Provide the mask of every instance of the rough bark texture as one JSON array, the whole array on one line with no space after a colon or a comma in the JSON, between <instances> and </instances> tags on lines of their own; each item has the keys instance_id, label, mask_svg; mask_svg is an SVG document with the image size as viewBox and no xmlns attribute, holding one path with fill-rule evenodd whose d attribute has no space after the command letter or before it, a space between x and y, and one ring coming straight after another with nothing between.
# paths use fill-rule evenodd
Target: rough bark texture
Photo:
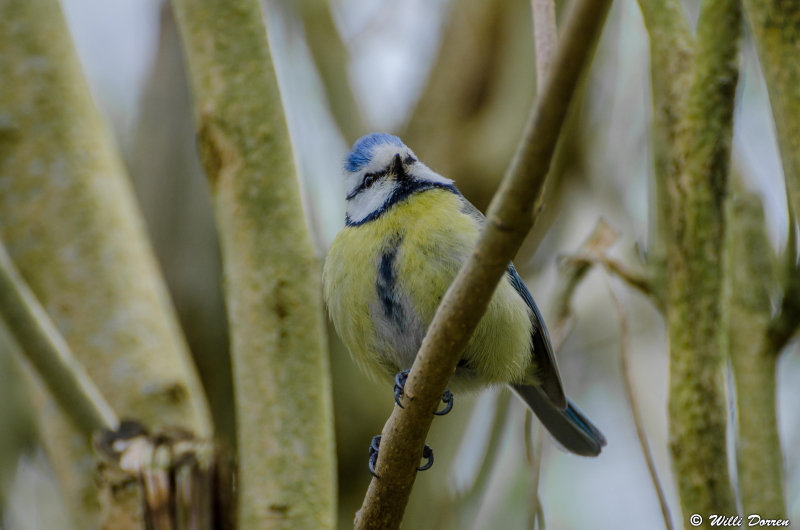
<instances>
[{"instance_id":1,"label":"rough bark texture","mask_svg":"<svg viewBox=\"0 0 800 530\"><path fill-rule=\"evenodd\" d=\"M722 307L725 233L725 205L729 187L728 176L735 90L738 77L738 56L741 16L738 0L710 0L704 2L698 26L696 57L684 114L679 117L676 145L678 170L669 180L670 239L668 247L667 312L671 351L669 412L670 416L670 443L684 516L699 514L704 517L704 525L709 525L708 514L735 514L736 505L728 471L726 444L726 406L722 372L726 327Z\"/></svg>"},{"instance_id":2,"label":"rough bark texture","mask_svg":"<svg viewBox=\"0 0 800 530\"><path fill-rule=\"evenodd\" d=\"M100 390L120 416L137 418L151 426L179 426L206 437L211 431L203 394L180 333L149 246L124 171L96 109L73 48L63 16L56 0L1 0L0 5L0 232L16 265ZM84 486L94 481L93 475L67 477L62 472L61 477L68 485L83 481ZM92 504L91 497L74 490L68 494ZM50 439L47 444L72 444L74 439Z\"/></svg>"},{"instance_id":3,"label":"rough bark texture","mask_svg":"<svg viewBox=\"0 0 800 530\"><path fill-rule=\"evenodd\" d=\"M653 250L649 256L657 283L656 290L663 292L665 279L666 246L669 239L670 221L668 181L678 170L675 161L679 154L674 151L678 130L678 121L684 110L686 96L691 85L693 60L693 39L679 0L638 0L650 38L651 85L653 96L653 132L654 190L651 204L655 213L655 243L650 245Z\"/></svg>"},{"instance_id":4,"label":"rough bark texture","mask_svg":"<svg viewBox=\"0 0 800 530\"><path fill-rule=\"evenodd\" d=\"M178 329L122 167L93 102L75 53L57 0L4 0L0 5L0 193L0 232L16 265L105 396L120 415L133 416L150 425L180 426L205 435L209 430L203 395Z\"/></svg>"},{"instance_id":5,"label":"rough bark texture","mask_svg":"<svg viewBox=\"0 0 800 530\"><path fill-rule=\"evenodd\" d=\"M738 482L744 514L759 514L766 519L786 519L786 508L783 485L784 467L777 422L776 399L776 352L771 351L766 335L772 313L770 294L775 283L774 254L767 235L763 209L760 197L751 193L744 193L733 201L730 246L730 263L731 285L729 345L731 361L735 373L738 418L737 455Z\"/></svg>"},{"instance_id":6,"label":"rough bark texture","mask_svg":"<svg viewBox=\"0 0 800 530\"><path fill-rule=\"evenodd\" d=\"M260 6L257 0L173 0L185 50L195 102L195 114L201 158L211 184L222 247L237 410L239 470L239 522L241 529L290 528L332 528L334 519L335 499L331 394L320 285L320 265L307 230L289 136Z\"/></svg>"},{"instance_id":7,"label":"rough bark texture","mask_svg":"<svg viewBox=\"0 0 800 530\"><path fill-rule=\"evenodd\" d=\"M542 189L571 99L605 17L610 2L602 0L584 0L575 4L551 72L529 120L525 136L503 182L489 209L486 226L473 253L447 292L427 333L405 386L404 409L396 407L384 428L376 470L381 479L373 479L363 505L356 518L356 529L398 529L415 479L425 440L439 401L474 330L484 313L498 282L537 216Z\"/></svg>"}]
</instances>

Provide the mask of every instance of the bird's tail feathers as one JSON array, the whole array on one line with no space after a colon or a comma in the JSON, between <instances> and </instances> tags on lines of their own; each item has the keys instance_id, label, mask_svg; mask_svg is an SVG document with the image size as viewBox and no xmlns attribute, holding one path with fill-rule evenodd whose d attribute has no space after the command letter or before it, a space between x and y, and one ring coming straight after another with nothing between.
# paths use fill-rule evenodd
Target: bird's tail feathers
<instances>
[{"instance_id":1,"label":"bird's tail feathers","mask_svg":"<svg viewBox=\"0 0 800 530\"><path fill-rule=\"evenodd\" d=\"M598 428L594 426L572 402L568 399L566 409L561 409L555 406L538 386L528 385L510 385L511 389L524 400L530 409L534 412L541 422L560 445L570 452L583 456L598 456L603 448L607 443L605 438Z\"/></svg>"}]
</instances>

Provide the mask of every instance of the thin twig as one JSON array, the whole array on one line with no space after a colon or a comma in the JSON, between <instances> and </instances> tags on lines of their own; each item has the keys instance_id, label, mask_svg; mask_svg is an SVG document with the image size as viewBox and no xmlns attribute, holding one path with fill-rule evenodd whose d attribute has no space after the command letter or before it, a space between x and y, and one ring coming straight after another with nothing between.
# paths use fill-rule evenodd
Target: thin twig
<instances>
[{"instance_id":1,"label":"thin twig","mask_svg":"<svg viewBox=\"0 0 800 530\"><path fill-rule=\"evenodd\" d=\"M544 436L544 429L541 423L537 422L536 427L536 433L533 432L533 415L530 409L526 409L524 426L525 434L525 442L527 461L531 471L531 490L529 493L529 507L528 526L529 530L535 530L537 518L542 514L542 508L539 493L539 489Z\"/></svg>"},{"instance_id":2,"label":"thin twig","mask_svg":"<svg viewBox=\"0 0 800 530\"><path fill-rule=\"evenodd\" d=\"M602 265L606 270L643 294L647 295L662 312L664 311L664 303L661 295L657 292L653 281L646 274L634 270L627 264L613 258L610 258L603 253L595 253L591 254L579 255L573 257L569 257L569 261L579 265L585 263L589 263Z\"/></svg>"},{"instance_id":3,"label":"thin twig","mask_svg":"<svg viewBox=\"0 0 800 530\"><path fill-rule=\"evenodd\" d=\"M442 301L416 358L406 385L404 408L396 407L384 428L376 471L381 478L372 480L363 505L356 517L356 529L380 528L391 529L399 527L416 475L426 436L434 417L433 413L478 323L485 312L495 288L532 225L540 209L538 202L556 145L575 87L604 20L611 0L581 0L575 4L552 70L533 110L520 149L489 208L486 226L471 257L461 270Z\"/></svg>"},{"instance_id":4,"label":"thin twig","mask_svg":"<svg viewBox=\"0 0 800 530\"><path fill-rule=\"evenodd\" d=\"M88 436L101 430L116 429L119 423L115 413L75 357L57 328L17 270L4 245L0 242L0 313L26 356L33 365L66 415Z\"/></svg>"},{"instance_id":5,"label":"thin twig","mask_svg":"<svg viewBox=\"0 0 800 530\"><path fill-rule=\"evenodd\" d=\"M634 393L633 384L634 378L630 361L630 332L628 314L612 278L615 274L606 266L610 291L619 315L621 351L621 360L623 372L623 382L631 409L637 434L658 499L667 530L674 530L674 528L665 493L659 479L655 463L645 430L640 409Z\"/></svg>"},{"instance_id":6,"label":"thin twig","mask_svg":"<svg viewBox=\"0 0 800 530\"><path fill-rule=\"evenodd\" d=\"M596 261L587 258L594 256L603 256L618 241L620 234L601 218L593 230L574 255L561 260L559 265L560 273L555 291L552 314L553 318L550 335L554 348L557 352L573 326L572 299L578 286Z\"/></svg>"}]
</instances>

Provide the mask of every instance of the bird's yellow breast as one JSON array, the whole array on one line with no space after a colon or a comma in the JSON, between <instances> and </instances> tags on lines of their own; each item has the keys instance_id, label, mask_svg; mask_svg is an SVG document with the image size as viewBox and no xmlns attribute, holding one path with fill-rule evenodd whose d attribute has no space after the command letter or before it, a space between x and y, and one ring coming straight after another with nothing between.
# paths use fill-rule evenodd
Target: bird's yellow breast
<instances>
[{"instance_id":1,"label":"bird's yellow breast","mask_svg":"<svg viewBox=\"0 0 800 530\"><path fill-rule=\"evenodd\" d=\"M392 377L399 371L410 367L442 297L474 247L480 231L479 220L465 212L463 198L447 190L435 189L418 193L395 205L378 218L361 225L344 227L337 235L326 260L323 277L325 297L336 329L361 368L373 375ZM531 367L531 322L527 306L505 278L500 284L464 355L466 366L458 370L450 387L458 390L498 382L521 381Z\"/></svg>"}]
</instances>

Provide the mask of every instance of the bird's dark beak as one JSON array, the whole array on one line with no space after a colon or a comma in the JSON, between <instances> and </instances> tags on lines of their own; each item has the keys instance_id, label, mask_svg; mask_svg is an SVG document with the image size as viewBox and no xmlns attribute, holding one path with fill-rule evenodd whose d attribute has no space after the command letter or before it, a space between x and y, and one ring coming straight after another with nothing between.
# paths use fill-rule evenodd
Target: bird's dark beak
<instances>
[{"instance_id":1,"label":"bird's dark beak","mask_svg":"<svg viewBox=\"0 0 800 530\"><path fill-rule=\"evenodd\" d=\"M407 178L407 176L403 162L400 154L396 154L393 159L391 165L391 171L397 180L403 180Z\"/></svg>"}]
</instances>

